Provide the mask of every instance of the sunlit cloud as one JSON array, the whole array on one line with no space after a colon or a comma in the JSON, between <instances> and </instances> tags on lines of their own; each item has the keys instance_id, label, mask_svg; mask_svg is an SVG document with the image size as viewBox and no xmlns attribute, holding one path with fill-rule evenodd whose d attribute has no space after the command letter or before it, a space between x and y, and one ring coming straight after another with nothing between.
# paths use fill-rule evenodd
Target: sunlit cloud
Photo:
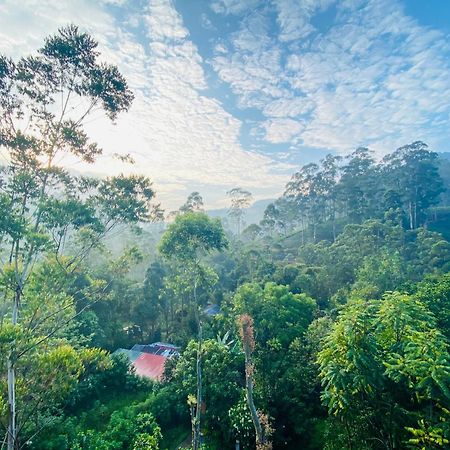
<instances>
[{"instance_id":1,"label":"sunlit cloud","mask_svg":"<svg viewBox=\"0 0 450 450\"><path fill-rule=\"evenodd\" d=\"M65 9L57 1L41 4L37 18L29 17L27 25L31 30L36 29L32 36L21 39L19 30L1 28L0 39L8 34L8 41L1 47L1 51L16 57L37 47L47 33L69 22L80 23L99 40L104 58L118 65L137 96L129 114L122 115L115 126L110 125L104 117L95 117L86 123L89 133L104 148L106 157L95 168L73 163L72 168L79 170L96 170L100 173L143 172L152 178L163 193L169 194L164 200L170 208L182 203L186 194L200 184L207 188L204 195L209 205L214 206L229 188L238 185L258 191L260 184L262 193L267 184L271 185L270 194L277 192L286 178L286 170L289 166L280 164L267 157L244 149L239 142L241 122L223 108L219 100L202 94L207 85L202 65L202 59L196 47L188 38L189 34L179 14L169 0L151 0L137 16L133 10L128 10L123 24L112 14L104 10L102 5L88 7L92 2L86 2L87 10L83 10L83 4L74 9L68 2ZM120 161L107 157L115 153L131 153L136 161L136 167L124 166ZM3 15L14 15L15 7L13 2L2 6ZM58 14L51 14L56 4ZM32 7L32 1L22 9ZM89 15L89 21L85 20L85 15Z\"/></svg>"}]
</instances>

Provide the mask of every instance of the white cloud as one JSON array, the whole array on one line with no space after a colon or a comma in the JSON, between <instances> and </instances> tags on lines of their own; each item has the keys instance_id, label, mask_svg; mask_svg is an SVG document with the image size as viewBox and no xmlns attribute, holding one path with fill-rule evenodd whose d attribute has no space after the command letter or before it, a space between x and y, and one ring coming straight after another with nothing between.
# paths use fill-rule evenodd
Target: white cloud
<instances>
[{"instance_id":1,"label":"white cloud","mask_svg":"<svg viewBox=\"0 0 450 450\"><path fill-rule=\"evenodd\" d=\"M282 118L283 117L297 117L306 114L310 113L314 108L314 104L311 100L304 97L293 97L291 98L281 98L270 102L263 108L263 112L265 116Z\"/></svg>"},{"instance_id":2,"label":"white cloud","mask_svg":"<svg viewBox=\"0 0 450 450\"><path fill-rule=\"evenodd\" d=\"M200 22L202 27L207 30L216 30L216 29L209 18L208 18L207 14L203 13L202 13L200 18Z\"/></svg>"},{"instance_id":3,"label":"white cloud","mask_svg":"<svg viewBox=\"0 0 450 450\"><path fill-rule=\"evenodd\" d=\"M272 119L262 123L265 130L265 139L272 143L284 143L291 142L304 128L304 124L298 121L290 119Z\"/></svg>"},{"instance_id":4,"label":"white cloud","mask_svg":"<svg viewBox=\"0 0 450 450\"><path fill-rule=\"evenodd\" d=\"M201 93L207 86L201 57L196 47L189 39L189 33L170 0L150 0L146 11L132 11L124 7L122 16L113 17L102 5L87 1L77 2L76 8L72 2L46 1L35 2L24 1L18 12L13 1L9 0L0 7L0 51L17 57L39 46L44 36L69 22L82 23L99 41L103 58L119 66L135 92L136 98L130 112L119 117L114 127L102 117L96 117L87 124L88 131L105 150L105 156L92 168L67 159L66 164L79 170L95 170L99 173L138 172L149 175L163 194L168 194L162 201L170 209L180 204L183 196L199 184L209 191L203 195L212 208L230 187L239 185L258 193L276 193L284 182L287 165L276 164L272 159L243 149L239 142L241 122L224 110L220 102ZM109 156L117 152L132 154L137 163L135 167L125 166ZM4 22L12 25L5 28Z\"/></svg>"},{"instance_id":5,"label":"white cloud","mask_svg":"<svg viewBox=\"0 0 450 450\"><path fill-rule=\"evenodd\" d=\"M251 107L262 109L270 102L277 99L288 97L293 94L287 88L282 86L283 80L281 61L281 50L269 35L270 23L265 10L258 10L243 19L241 29L237 32L232 34L230 42L233 51L227 53L219 52L212 62L214 68L222 80L230 84L235 92L239 95L239 106L246 108Z\"/></svg>"},{"instance_id":6,"label":"white cloud","mask_svg":"<svg viewBox=\"0 0 450 450\"><path fill-rule=\"evenodd\" d=\"M69 23L80 24L99 41L103 59L119 66L137 97L129 113L120 116L114 128L101 116L91 118L87 129L105 150L105 155L93 169L68 159L67 164L78 169L100 173L143 172L153 179L168 210L180 205L190 191L199 190L211 207L221 204L225 191L238 184L254 192L256 198L271 196L281 188L291 167L258 153L247 151L240 143L242 123L218 99L211 97L205 67L210 63L222 81L227 82L236 96L238 107L255 113L247 121L256 146L287 143L285 153L311 147L345 152L359 145L368 145L382 153L413 140L422 139L432 145L442 145L448 135L450 116L450 42L443 33L421 25L405 13L399 0L270 0L214 0L211 9L224 21L219 28L238 30L219 37L212 43L214 54L212 61L205 61L171 0L148 0L144 9L136 3L123 0L79 1L45 0L3 0L0 4L0 52L16 57L34 51L48 34ZM134 167L126 166L111 157L112 153L132 153L137 163ZM212 11L200 18L204 26L217 25ZM327 17L322 23L317 15L325 12Z\"/></svg>"},{"instance_id":7,"label":"white cloud","mask_svg":"<svg viewBox=\"0 0 450 450\"><path fill-rule=\"evenodd\" d=\"M149 3L148 12L145 16L145 21L148 27L148 35L153 40L164 40L181 41L189 35L188 30L183 25L181 16L177 12L169 0L150 0Z\"/></svg>"},{"instance_id":8,"label":"white cloud","mask_svg":"<svg viewBox=\"0 0 450 450\"><path fill-rule=\"evenodd\" d=\"M310 21L311 17L318 11L325 9L335 2L335 0L302 0L301 2L289 0L273 0L278 12L277 21L280 27L280 32L279 37L280 41L291 41L304 38L306 37L316 30Z\"/></svg>"},{"instance_id":9,"label":"white cloud","mask_svg":"<svg viewBox=\"0 0 450 450\"><path fill-rule=\"evenodd\" d=\"M442 32L421 26L416 20L406 15L400 1L384 0L351 0L344 2L305 0L273 0L274 9L261 8L247 15L237 32L231 35L228 44L229 51L225 54L217 54L213 61L213 66L221 79L229 83L238 98L238 106L242 108L258 108L266 118L260 124L267 132L262 134L268 142L299 142L308 147L326 148L343 153L359 145L369 145L381 153L417 139L423 139L433 146L443 145L448 134L450 110L450 46L448 38ZM275 13L279 29L257 26L253 23L269 23ZM328 11L328 17L324 23L315 21L317 13L326 11L333 4L335 9ZM252 41L254 46L242 44Z\"/></svg>"},{"instance_id":10,"label":"white cloud","mask_svg":"<svg viewBox=\"0 0 450 450\"><path fill-rule=\"evenodd\" d=\"M236 15L241 14L246 11L253 9L259 4L261 0L217 0L212 2L211 7L212 10L217 13L230 14Z\"/></svg>"}]
</instances>

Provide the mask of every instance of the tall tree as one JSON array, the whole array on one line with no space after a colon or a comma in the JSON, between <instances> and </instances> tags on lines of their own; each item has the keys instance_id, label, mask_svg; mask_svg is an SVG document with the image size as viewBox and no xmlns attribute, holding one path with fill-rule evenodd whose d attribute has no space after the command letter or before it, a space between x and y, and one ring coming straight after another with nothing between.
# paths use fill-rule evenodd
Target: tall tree
<instances>
[{"instance_id":1,"label":"tall tree","mask_svg":"<svg viewBox=\"0 0 450 450\"><path fill-rule=\"evenodd\" d=\"M202 392L202 325L200 317L197 293L203 275L207 269L201 263L202 256L215 250L219 251L225 249L228 244L220 221L211 219L204 213L190 213L178 216L165 232L159 245L159 250L165 257L176 260L186 267L192 281L192 292L198 330L197 366L197 392L196 397L189 396L189 403L192 409L192 444L194 450L199 450L200 444Z\"/></svg>"},{"instance_id":2,"label":"tall tree","mask_svg":"<svg viewBox=\"0 0 450 450\"><path fill-rule=\"evenodd\" d=\"M338 156L328 155L321 162L321 179L322 187L321 191L325 201L325 218L332 223L333 242L336 240L336 221L338 210L338 195L337 188L340 171L340 162L342 161L342 157Z\"/></svg>"},{"instance_id":3,"label":"tall tree","mask_svg":"<svg viewBox=\"0 0 450 450\"><path fill-rule=\"evenodd\" d=\"M377 176L377 167L374 160L372 151L367 148L360 147L347 157L347 163L342 166L338 189L338 197L350 222L359 223L365 219L372 217L377 217L379 203L378 198L380 187L379 179Z\"/></svg>"},{"instance_id":4,"label":"tall tree","mask_svg":"<svg viewBox=\"0 0 450 450\"><path fill-rule=\"evenodd\" d=\"M83 128L86 118L95 112L102 111L113 121L121 111L129 109L133 96L117 67L98 61L97 43L87 34L80 32L76 26L68 26L46 40L38 55L21 58L17 63L0 55L0 145L8 151L9 163L2 171L0 201L8 212L2 221L0 232L0 244L7 259L0 272L3 280L2 298L9 306L7 312L8 321L2 321L1 327L11 326L17 336L24 330L26 317L21 317L21 308L28 303L27 284L34 271L36 262L51 254L65 270L72 271L113 227L120 223L151 220L155 211L151 204L155 194L147 178L137 176L108 178L100 181L73 176L56 164L67 154L91 164L102 150L90 140ZM29 351L18 350L23 343L17 338L8 341L7 356L3 373L7 373L8 409L7 441L9 450L20 448L21 417L17 408L17 376L26 378L25 367L20 363ZM55 330L34 341L30 349L54 335Z\"/></svg>"},{"instance_id":5,"label":"tall tree","mask_svg":"<svg viewBox=\"0 0 450 450\"><path fill-rule=\"evenodd\" d=\"M250 204L252 200L252 196L250 192L243 189L239 187L235 187L226 193L230 197L231 205L228 212L229 216L235 221L236 227L236 232L238 236L240 235L242 226L243 218L245 214L245 210Z\"/></svg>"},{"instance_id":6,"label":"tall tree","mask_svg":"<svg viewBox=\"0 0 450 450\"><path fill-rule=\"evenodd\" d=\"M295 201L291 198L286 196L282 196L274 202L269 204L265 209L263 219L259 224L263 227L286 235L295 225L298 221L299 211L298 213Z\"/></svg>"},{"instance_id":7,"label":"tall tree","mask_svg":"<svg viewBox=\"0 0 450 450\"><path fill-rule=\"evenodd\" d=\"M312 227L313 241L316 242L316 235L317 225L324 219L325 207L324 186L322 182L322 175L319 169L319 164L311 163L304 166L297 172L293 175L291 180L286 186L285 196L294 200L297 206L302 225L302 234L305 226L304 222L306 218L308 224Z\"/></svg>"},{"instance_id":8,"label":"tall tree","mask_svg":"<svg viewBox=\"0 0 450 450\"><path fill-rule=\"evenodd\" d=\"M429 207L435 205L439 202L439 196L444 191L442 178L439 173L438 158L437 153L430 151L425 143L417 141L408 145L401 147L391 154L386 156L383 161L386 180L390 188L397 192L402 200L404 209L407 215L410 229L414 229L424 224L426 220L426 212Z\"/></svg>"},{"instance_id":9,"label":"tall tree","mask_svg":"<svg viewBox=\"0 0 450 450\"><path fill-rule=\"evenodd\" d=\"M179 208L180 212L198 212L203 210L204 205L202 196L199 194L200 193L195 191L190 194L187 199L185 203Z\"/></svg>"},{"instance_id":10,"label":"tall tree","mask_svg":"<svg viewBox=\"0 0 450 450\"><path fill-rule=\"evenodd\" d=\"M254 376L255 368L253 363L252 356L255 346L253 323L251 316L244 314L239 317L239 328L245 359L246 387L246 397L247 403L252 419L255 431L256 441L256 450L271 450L272 446L267 432L268 426L268 421L267 416L257 410L254 401L253 387L254 385Z\"/></svg>"}]
</instances>

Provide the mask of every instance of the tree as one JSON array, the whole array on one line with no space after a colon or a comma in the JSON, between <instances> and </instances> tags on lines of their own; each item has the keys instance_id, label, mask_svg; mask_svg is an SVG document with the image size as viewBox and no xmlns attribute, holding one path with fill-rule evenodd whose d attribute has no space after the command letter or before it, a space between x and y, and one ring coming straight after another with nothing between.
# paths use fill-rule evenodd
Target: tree
<instances>
[{"instance_id":1,"label":"tree","mask_svg":"<svg viewBox=\"0 0 450 450\"><path fill-rule=\"evenodd\" d=\"M65 156L70 155L91 164L101 152L100 148L90 140L83 128L86 118L95 112L102 111L112 120L130 107L133 96L116 66L98 62L97 43L87 34L80 32L76 25L59 29L57 34L46 39L37 56L23 57L17 63L0 55L0 145L7 150L10 162L1 172L0 203L8 212L0 222L0 244L8 259L1 269L3 301L7 304L7 322L3 321L1 327L13 330L16 337L8 340L4 371L7 375L8 404L7 431L8 450L20 448L20 433L24 426L18 422L17 398L21 395L16 388L20 359L26 358L28 351L19 350L26 320L20 313L23 306L27 304L27 285L36 267L36 261L50 254L68 272L76 270L77 266L111 229L120 223L152 220L158 208L150 206L155 194L148 179L140 176L126 177L122 176L96 180L73 176L56 164ZM33 348L51 338L62 325L58 323L55 329L40 338L33 337ZM56 316L50 311L48 321ZM26 371L19 376L26 377Z\"/></svg>"},{"instance_id":2,"label":"tree","mask_svg":"<svg viewBox=\"0 0 450 450\"><path fill-rule=\"evenodd\" d=\"M428 277L420 283L418 285L414 297L427 306L436 318L436 323L440 331L450 340L450 272L442 275L436 275Z\"/></svg>"},{"instance_id":3,"label":"tree","mask_svg":"<svg viewBox=\"0 0 450 450\"><path fill-rule=\"evenodd\" d=\"M438 203L440 194L444 191L442 178L439 173L438 161L438 155L428 150L428 146L419 140L408 145L401 147L391 154L386 156L383 161L388 184L393 190L399 194L402 200L404 209L407 215L410 229L414 229L426 222L426 211L429 207Z\"/></svg>"},{"instance_id":4,"label":"tree","mask_svg":"<svg viewBox=\"0 0 450 450\"><path fill-rule=\"evenodd\" d=\"M337 188L337 194L339 200L343 206L350 223L360 223L364 220L378 215L378 206L380 202L378 197L381 186L377 174L377 167L374 160L372 151L367 148L362 147L357 149L346 158L348 162L341 169L341 176Z\"/></svg>"},{"instance_id":5,"label":"tree","mask_svg":"<svg viewBox=\"0 0 450 450\"><path fill-rule=\"evenodd\" d=\"M187 295L187 301L194 306L194 313L198 314L199 300L198 296L200 288L210 286L216 277L215 273L206 265L201 262L206 255L214 251L221 251L229 245L219 219L211 219L204 213L197 213L191 212L178 216L163 235L158 247L161 254L168 260L177 263L172 272L175 276L172 283L172 292L180 294L183 300ZM184 303L182 303L182 311L184 308Z\"/></svg>"},{"instance_id":6,"label":"tree","mask_svg":"<svg viewBox=\"0 0 450 450\"><path fill-rule=\"evenodd\" d=\"M337 188L340 169L339 165L342 160L340 156L327 155L321 162L322 168L321 175L322 191L325 201L325 217L332 222L333 241L336 241L336 221L338 209L338 195Z\"/></svg>"},{"instance_id":7,"label":"tree","mask_svg":"<svg viewBox=\"0 0 450 450\"><path fill-rule=\"evenodd\" d=\"M313 319L316 308L316 302L304 294L292 294L287 287L270 282L262 287L255 283L250 283L240 286L233 299L233 312L235 316L250 316L254 335L254 346L252 350L251 361L254 367L252 375L255 385L255 394L260 403L260 408L270 413L272 423L275 429L272 437L274 445L287 443L285 441L306 443L307 439L298 432L302 427L302 420L306 422L305 402L311 399L311 364L305 340L305 333ZM293 422L300 418L299 424Z\"/></svg>"},{"instance_id":8,"label":"tree","mask_svg":"<svg viewBox=\"0 0 450 450\"><path fill-rule=\"evenodd\" d=\"M254 322L258 337L257 342L264 347L272 339L276 338L286 349L291 342L305 331L312 320L316 306L316 302L304 294L292 294L286 286L276 284L272 282L267 282L262 289L257 283L248 283L241 286L237 291L233 299L233 310L236 315L249 314Z\"/></svg>"},{"instance_id":9,"label":"tree","mask_svg":"<svg viewBox=\"0 0 450 450\"><path fill-rule=\"evenodd\" d=\"M389 250L385 248L375 253L368 255L363 259L362 263L356 271L356 277L355 282L352 287L352 293L353 297L372 299L381 297L385 292L398 289L407 281L408 273L405 266L405 262L398 251Z\"/></svg>"},{"instance_id":10,"label":"tree","mask_svg":"<svg viewBox=\"0 0 450 450\"><path fill-rule=\"evenodd\" d=\"M286 186L284 196L293 200L297 206L302 226L302 236L305 225L305 218L308 224L312 226L313 234L313 241L316 242L316 231L318 223L323 220L325 211L324 209L325 205L320 178L319 166L313 162L302 167L300 171L296 172L292 177L291 181Z\"/></svg>"},{"instance_id":11,"label":"tree","mask_svg":"<svg viewBox=\"0 0 450 450\"><path fill-rule=\"evenodd\" d=\"M323 389L322 400L328 408L331 417L335 417L343 424L343 430L332 437L338 448L395 448L414 443L414 436L421 435L421 439L428 439L428 445L434 438L443 444L448 443L448 429L437 425L445 419L445 410L440 407L450 400L449 382L450 378L450 364L447 341L435 327L435 319L428 309L414 298L394 291L385 295L382 301L372 302L352 301L343 309L331 331L324 341L323 347L318 356ZM427 437L423 435L424 430L433 432Z\"/></svg>"},{"instance_id":12,"label":"tree","mask_svg":"<svg viewBox=\"0 0 450 450\"><path fill-rule=\"evenodd\" d=\"M226 340L212 339L205 339L202 344L203 380L203 393L202 398L204 410L203 417L204 425L208 430L208 434L214 434L220 442L230 444L230 424L228 412L239 400L242 389L243 372L242 374L243 357L235 345L227 345ZM194 409L198 401L192 393L196 391L197 380L196 371L198 342L191 340L176 362L176 366L172 373L171 383L184 399L191 394L191 405Z\"/></svg>"},{"instance_id":13,"label":"tree","mask_svg":"<svg viewBox=\"0 0 450 450\"><path fill-rule=\"evenodd\" d=\"M246 397L247 403L251 416L255 431L256 439L256 450L269 450L273 448L268 438L270 433L270 429L267 416L256 409L254 401L253 389L254 381L254 374L255 368L252 360L252 356L255 346L253 323L251 316L247 315L241 315L239 318L239 327L241 339L245 357L246 389Z\"/></svg>"},{"instance_id":14,"label":"tree","mask_svg":"<svg viewBox=\"0 0 450 450\"><path fill-rule=\"evenodd\" d=\"M159 245L159 251L168 258L177 260L187 267L187 271L192 277L192 290L198 330L197 367L197 397L189 396L189 403L192 410L192 440L193 450L200 449L200 437L202 394L202 326L199 313L199 307L197 295L198 286L203 274L208 271L201 263L201 256L214 250L219 251L227 247L228 243L220 221L211 219L205 213L186 213L176 218L174 223L170 225L164 234ZM192 402L195 397L195 403Z\"/></svg>"},{"instance_id":15,"label":"tree","mask_svg":"<svg viewBox=\"0 0 450 450\"><path fill-rule=\"evenodd\" d=\"M203 210L203 199L201 195L197 192L195 191L190 194L187 199L185 203L179 209L179 211L183 213L186 212L198 212Z\"/></svg>"},{"instance_id":16,"label":"tree","mask_svg":"<svg viewBox=\"0 0 450 450\"><path fill-rule=\"evenodd\" d=\"M75 442L71 443L71 448L78 450L99 450L116 449L139 450L155 450L159 449L159 445L162 438L161 430L151 413L136 412L137 408L127 407L113 412L105 430L101 432L90 430L83 432L79 432L75 438Z\"/></svg>"},{"instance_id":17,"label":"tree","mask_svg":"<svg viewBox=\"0 0 450 450\"><path fill-rule=\"evenodd\" d=\"M226 193L230 197L231 205L228 212L229 216L235 221L236 225L236 232L239 237L241 231L242 221L245 214L245 208L248 208L252 200L252 196L250 192L243 189L239 187L235 187Z\"/></svg>"},{"instance_id":18,"label":"tree","mask_svg":"<svg viewBox=\"0 0 450 450\"><path fill-rule=\"evenodd\" d=\"M264 216L261 222L262 226L286 235L296 223L298 218L298 213L295 202L289 197L283 196L267 206L264 212Z\"/></svg>"},{"instance_id":19,"label":"tree","mask_svg":"<svg viewBox=\"0 0 450 450\"><path fill-rule=\"evenodd\" d=\"M135 306L135 311L136 315L142 323L145 321L150 322L151 334L154 338L156 324L161 311L166 319L166 334L168 331L168 320L167 313L164 313L165 305L164 278L166 275L166 268L161 260L156 260L151 264L146 273L144 281L142 302Z\"/></svg>"},{"instance_id":20,"label":"tree","mask_svg":"<svg viewBox=\"0 0 450 450\"><path fill-rule=\"evenodd\" d=\"M218 219L211 219L204 213L188 213L177 217L174 222L169 226L163 235L158 247L162 255L169 259L176 259L185 263L191 261L199 263L202 256L215 250L223 250L228 244L221 224Z\"/></svg>"}]
</instances>

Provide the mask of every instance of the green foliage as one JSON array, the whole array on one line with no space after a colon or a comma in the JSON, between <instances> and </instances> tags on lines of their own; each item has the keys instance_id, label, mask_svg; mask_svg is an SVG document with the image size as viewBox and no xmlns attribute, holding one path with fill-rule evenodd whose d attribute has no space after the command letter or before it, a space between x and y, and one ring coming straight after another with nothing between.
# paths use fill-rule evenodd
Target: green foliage
<instances>
[{"instance_id":1,"label":"green foliage","mask_svg":"<svg viewBox=\"0 0 450 450\"><path fill-rule=\"evenodd\" d=\"M179 211L183 213L190 212L201 211L203 208L203 199L201 195L197 192L192 192L188 197L185 203L180 207Z\"/></svg>"},{"instance_id":2,"label":"green foliage","mask_svg":"<svg viewBox=\"0 0 450 450\"><path fill-rule=\"evenodd\" d=\"M408 443L408 431L420 434L424 426L421 420L426 417L427 427L433 427L434 433L441 429L440 439L443 443L448 433L437 425L445 416L439 413L439 405L449 403L450 361L447 342L440 332L434 328L435 319L425 305L408 295L394 292L384 296L381 302L353 301L344 307L330 334L326 338L318 357L323 388L322 399L331 414L344 424L343 434L349 445L357 445L358 440L371 446L370 441L377 440L390 448ZM429 414L430 408L436 412Z\"/></svg>"},{"instance_id":3,"label":"green foliage","mask_svg":"<svg viewBox=\"0 0 450 450\"><path fill-rule=\"evenodd\" d=\"M244 390L243 390L240 401L229 409L229 415L231 426L233 431L233 435L240 443L243 448L250 448L255 441L255 433L252 420L245 396Z\"/></svg>"},{"instance_id":4,"label":"green foliage","mask_svg":"<svg viewBox=\"0 0 450 450\"><path fill-rule=\"evenodd\" d=\"M306 336L307 328L313 320L317 306L315 301L304 294L292 294L286 286L267 283L262 287L255 283L242 285L237 291L233 299L233 315L248 314L253 317L256 343L254 355L255 373L255 394L263 408L270 413L275 431L273 438L275 444L302 442L305 446L309 438L306 436L308 417L314 396L315 370L312 364L313 345Z\"/></svg>"},{"instance_id":5,"label":"green foliage","mask_svg":"<svg viewBox=\"0 0 450 450\"><path fill-rule=\"evenodd\" d=\"M19 338L5 342L0 371L9 382L0 386L3 399L7 388L9 408L14 414L2 414L1 420L9 429L7 436L8 448L17 447L22 437L41 429L41 416L48 416L64 399L86 370L87 352L77 347L93 338L92 334L79 338L74 331L77 317L82 314L92 300L98 301L101 294L91 292L98 287L103 295L105 286L92 280L86 283L92 290L82 288L80 293L75 288L77 271L94 248L100 248L104 236L119 224L155 220L160 210L152 202L155 194L148 179L141 176L120 176L97 180L74 176L57 164L67 155L91 164L102 153L97 144L91 141L84 128L86 119L94 110L101 111L111 120L130 107L133 96L117 67L100 61L96 42L88 35L71 25L60 29L56 35L48 37L36 56L24 57L14 62L0 55L0 145L7 153L7 162L0 172L0 205L9 211L0 220L0 253L3 262L0 268L1 308L0 335L10 334L10 326L21 333ZM91 315L90 325L95 327L95 316Z\"/></svg>"},{"instance_id":6,"label":"green foliage","mask_svg":"<svg viewBox=\"0 0 450 450\"><path fill-rule=\"evenodd\" d=\"M114 412L111 417L105 429L101 432L93 430L79 431L76 435L73 441L69 443L70 448L82 450L86 449L90 450L105 449L144 450L157 450L162 437L161 431L154 418L150 413L136 413L134 408L128 407Z\"/></svg>"},{"instance_id":7,"label":"green foliage","mask_svg":"<svg viewBox=\"0 0 450 450\"><path fill-rule=\"evenodd\" d=\"M417 290L414 295L420 301L425 304L435 316L437 326L442 333L450 340L450 273L447 273L440 276L429 277L422 282L418 284Z\"/></svg>"},{"instance_id":8,"label":"green foliage","mask_svg":"<svg viewBox=\"0 0 450 450\"><path fill-rule=\"evenodd\" d=\"M230 347L216 340L209 339L202 342L202 368L204 412L202 421L205 434L215 436L223 442L230 442L230 420L228 412L230 408L238 402L240 397L244 379L243 368L243 355L236 351L234 347ZM196 341L190 341L177 363L171 375L171 382L177 390L180 397L187 401L188 396L195 396L196 390L196 371L197 345Z\"/></svg>"},{"instance_id":9,"label":"green foliage","mask_svg":"<svg viewBox=\"0 0 450 450\"><path fill-rule=\"evenodd\" d=\"M231 205L228 211L228 215L235 221L236 227L236 232L239 236L241 232L242 221L245 214L245 210L250 204L252 200L252 196L250 192L243 189L239 187L236 187L227 192L227 197L228 195L231 201Z\"/></svg>"},{"instance_id":10,"label":"green foliage","mask_svg":"<svg viewBox=\"0 0 450 450\"><path fill-rule=\"evenodd\" d=\"M266 283L263 289L258 284L247 284L240 287L237 292L233 300L235 315L247 313L254 318L258 341L265 345L271 339L276 338L285 349L293 339L303 333L312 320L316 305L315 301L303 294L292 294L286 286L277 285L274 283Z\"/></svg>"},{"instance_id":11,"label":"green foliage","mask_svg":"<svg viewBox=\"0 0 450 450\"><path fill-rule=\"evenodd\" d=\"M164 255L170 258L176 258L182 260L196 260L203 254L216 250L221 250L227 247L227 241L221 223L216 219L210 219L205 213L187 213L177 217L174 223L170 225L164 234L159 245L159 251Z\"/></svg>"},{"instance_id":12,"label":"green foliage","mask_svg":"<svg viewBox=\"0 0 450 450\"><path fill-rule=\"evenodd\" d=\"M328 155L319 164L311 163L304 166L292 176L291 180L286 186L283 196L267 207L261 225L268 231L283 233L296 227L300 226L302 245L307 239L314 244L321 233L321 225L325 224L327 229L323 238L335 241L339 222L359 224L368 219L390 218L410 229L415 229L426 224L430 207L439 203L440 195L444 190L443 181L438 170L438 154L430 151L425 143L417 141L400 148L385 157L380 163L376 163L372 152L366 148L359 148L344 158Z\"/></svg>"}]
</instances>

